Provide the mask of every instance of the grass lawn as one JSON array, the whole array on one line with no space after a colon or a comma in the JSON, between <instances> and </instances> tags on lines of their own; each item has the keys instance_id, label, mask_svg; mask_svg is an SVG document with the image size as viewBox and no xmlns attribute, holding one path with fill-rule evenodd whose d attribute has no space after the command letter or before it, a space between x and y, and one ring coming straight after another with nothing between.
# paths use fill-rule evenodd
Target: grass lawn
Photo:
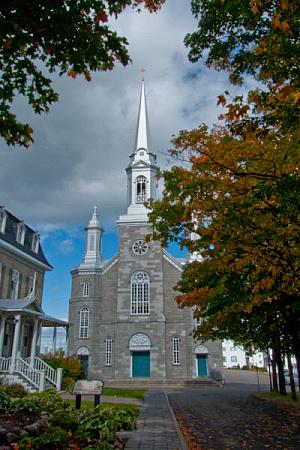
<instances>
[{"instance_id":1,"label":"grass lawn","mask_svg":"<svg viewBox=\"0 0 300 450\"><path fill-rule=\"evenodd\" d=\"M125 408L131 410L135 415L137 417L139 413L140 407L137 405L122 403L117 404L115 403L111 403L101 402L101 406L116 409L121 409ZM94 401L88 400L82 400L81 403L81 409L87 408L90 409L94 408ZM75 407L75 400L65 400L70 404Z\"/></svg>"},{"instance_id":2,"label":"grass lawn","mask_svg":"<svg viewBox=\"0 0 300 450\"><path fill-rule=\"evenodd\" d=\"M132 398L142 400L144 400L145 394L147 393L147 389L132 389L112 388L104 388L103 395L108 396L118 397L127 398Z\"/></svg>"},{"instance_id":3,"label":"grass lawn","mask_svg":"<svg viewBox=\"0 0 300 450\"><path fill-rule=\"evenodd\" d=\"M291 397L291 392L286 395L282 395L276 392L258 392L260 393L256 393L256 396L263 399L271 401L275 403L280 406L289 407L293 408L299 411L300 411L300 392L297 392L298 400L299 401L292 400Z\"/></svg>"}]
</instances>

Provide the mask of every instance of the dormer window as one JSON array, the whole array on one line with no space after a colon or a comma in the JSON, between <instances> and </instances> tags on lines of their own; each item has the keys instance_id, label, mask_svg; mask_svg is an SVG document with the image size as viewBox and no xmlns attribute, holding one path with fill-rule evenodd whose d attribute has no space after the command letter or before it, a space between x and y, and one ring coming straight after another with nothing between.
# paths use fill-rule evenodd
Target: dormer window
<instances>
[{"instance_id":1,"label":"dormer window","mask_svg":"<svg viewBox=\"0 0 300 450\"><path fill-rule=\"evenodd\" d=\"M21 221L18 225L17 229L16 240L19 243L23 245L24 245L25 238L26 228L25 224L22 222Z\"/></svg>"},{"instance_id":2,"label":"dormer window","mask_svg":"<svg viewBox=\"0 0 300 450\"><path fill-rule=\"evenodd\" d=\"M5 207L0 207L0 233L5 233L6 224L7 218L7 214L4 208Z\"/></svg>"},{"instance_id":3,"label":"dormer window","mask_svg":"<svg viewBox=\"0 0 300 450\"><path fill-rule=\"evenodd\" d=\"M32 239L31 248L33 252L38 253L39 248L39 244L40 238L38 233L34 233L32 236Z\"/></svg>"},{"instance_id":4,"label":"dormer window","mask_svg":"<svg viewBox=\"0 0 300 450\"><path fill-rule=\"evenodd\" d=\"M138 176L136 182L136 203L144 203L146 200L146 177L142 176Z\"/></svg>"}]
</instances>

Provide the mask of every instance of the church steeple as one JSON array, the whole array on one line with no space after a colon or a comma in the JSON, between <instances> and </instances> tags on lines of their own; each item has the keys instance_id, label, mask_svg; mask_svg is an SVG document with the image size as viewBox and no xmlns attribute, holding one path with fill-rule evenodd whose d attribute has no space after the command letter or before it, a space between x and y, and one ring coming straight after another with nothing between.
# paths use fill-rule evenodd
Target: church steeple
<instances>
[{"instance_id":1,"label":"church steeple","mask_svg":"<svg viewBox=\"0 0 300 450\"><path fill-rule=\"evenodd\" d=\"M127 222L136 223L147 222L149 210L145 207L144 203L148 200L157 198L157 180L156 176L159 169L156 165L156 155L150 151L149 136L149 131L144 78L142 79L136 135L134 151L130 156L130 163L126 170L128 181L127 193L128 191L128 207L127 214L119 218L119 222Z\"/></svg>"},{"instance_id":2,"label":"church steeple","mask_svg":"<svg viewBox=\"0 0 300 450\"><path fill-rule=\"evenodd\" d=\"M147 108L145 92L145 87L144 78L142 78L142 84L141 88L139 108L138 117L136 137L135 144L135 152L142 148L148 151L149 139L149 132L148 121Z\"/></svg>"},{"instance_id":3,"label":"church steeple","mask_svg":"<svg viewBox=\"0 0 300 450\"><path fill-rule=\"evenodd\" d=\"M102 236L103 230L100 224L99 219L97 213L97 207L95 206L88 226L86 229L86 248L85 255L81 264L80 263L80 268L85 269L90 269L99 268L101 263L101 252Z\"/></svg>"}]
</instances>

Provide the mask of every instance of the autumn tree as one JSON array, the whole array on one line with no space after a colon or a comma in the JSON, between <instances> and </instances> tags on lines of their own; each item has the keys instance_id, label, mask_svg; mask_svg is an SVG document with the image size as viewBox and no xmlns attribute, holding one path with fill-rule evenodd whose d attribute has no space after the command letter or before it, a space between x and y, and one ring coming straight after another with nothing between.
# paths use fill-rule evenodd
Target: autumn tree
<instances>
[{"instance_id":1,"label":"autumn tree","mask_svg":"<svg viewBox=\"0 0 300 450\"><path fill-rule=\"evenodd\" d=\"M32 136L33 131L29 124L20 122L13 111L13 103L16 96L21 95L25 97L35 113L47 112L52 103L58 101L58 93L54 90L50 73L57 71L60 77L65 74L74 78L79 75L83 75L88 82L91 78L91 72L112 70L116 63L126 65L131 61L127 49L128 43L125 37L120 36L108 26L109 17L117 17L128 5L138 9L143 5L150 11L156 11L165 0L52 0L48 1L34 0L2 0L0 6L0 69L1 73L0 88L0 134L8 145L20 145L26 147L33 141Z\"/></svg>"},{"instance_id":2,"label":"autumn tree","mask_svg":"<svg viewBox=\"0 0 300 450\"><path fill-rule=\"evenodd\" d=\"M299 11L299 5L287 0L271 0L267 2L236 0L193 0L192 11L198 19L198 30L186 36L185 43L190 49L189 57L194 63L204 56L207 66L228 71L231 82L242 84L246 76L255 78L259 83L257 88L249 93L247 99L240 96L230 100L229 93L220 94L219 101L226 109L220 117L224 124L210 130L204 125L192 131L182 131L173 140L172 155L187 162L184 167L176 166L170 171L163 173L165 187L162 200L151 204L153 211L149 217L154 226L154 236L166 244L170 239L177 241L190 252L198 254L203 259L187 265L177 288L180 292L177 299L180 306L196 307L196 313L207 319L197 330L198 338L232 338L243 344L264 348L273 347L274 360L279 370L280 392L285 393L283 370L283 354L296 354L300 375L299 239L300 235L299 118Z\"/></svg>"}]
</instances>

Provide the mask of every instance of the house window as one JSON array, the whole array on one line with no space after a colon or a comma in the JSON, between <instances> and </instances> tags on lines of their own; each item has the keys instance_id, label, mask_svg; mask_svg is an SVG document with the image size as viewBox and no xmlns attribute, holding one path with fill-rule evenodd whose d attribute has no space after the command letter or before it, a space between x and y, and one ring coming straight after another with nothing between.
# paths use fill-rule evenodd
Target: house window
<instances>
[{"instance_id":1,"label":"house window","mask_svg":"<svg viewBox=\"0 0 300 450\"><path fill-rule=\"evenodd\" d=\"M237 363L237 357L235 356L231 356L231 362L235 363L236 361Z\"/></svg>"},{"instance_id":2,"label":"house window","mask_svg":"<svg viewBox=\"0 0 300 450\"><path fill-rule=\"evenodd\" d=\"M89 295L89 282L85 281L83 284L83 297L88 297Z\"/></svg>"},{"instance_id":3,"label":"house window","mask_svg":"<svg viewBox=\"0 0 300 450\"><path fill-rule=\"evenodd\" d=\"M22 222L21 221L18 225L17 229L16 240L19 243L23 245L24 245L25 237L26 228L24 223Z\"/></svg>"},{"instance_id":4,"label":"house window","mask_svg":"<svg viewBox=\"0 0 300 450\"><path fill-rule=\"evenodd\" d=\"M1 233L5 233L5 230L7 218L7 214L4 208L2 207L0 207L0 231Z\"/></svg>"},{"instance_id":5,"label":"house window","mask_svg":"<svg viewBox=\"0 0 300 450\"><path fill-rule=\"evenodd\" d=\"M105 343L105 365L107 366L111 366L112 364L112 339L110 338L106 338Z\"/></svg>"},{"instance_id":6,"label":"house window","mask_svg":"<svg viewBox=\"0 0 300 450\"><path fill-rule=\"evenodd\" d=\"M32 240L31 247L32 251L35 251L33 252L38 253L39 247L39 243L40 239L38 233L34 233L32 236Z\"/></svg>"},{"instance_id":7,"label":"house window","mask_svg":"<svg viewBox=\"0 0 300 450\"><path fill-rule=\"evenodd\" d=\"M32 277L28 277L27 282L27 295L30 295L32 293L33 289L34 278Z\"/></svg>"},{"instance_id":8,"label":"house window","mask_svg":"<svg viewBox=\"0 0 300 450\"><path fill-rule=\"evenodd\" d=\"M200 317L196 318L195 319L195 328L197 328L203 324L205 320L204 318Z\"/></svg>"},{"instance_id":9,"label":"house window","mask_svg":"<svg viewBox=\"0 0 300 450\"><path fill-rule=\"evenodd\" d=\"M146 177L142 176L138 176L136 180L136 203L144 203L146 199Z\"/></svg>"},{"instance_id":10,"label":"house window","mask_svg":"<svg viewBox=\"0 0 300 450\"><path fill-rule=\"evenodd\" d=\"M229 349L232 351L236 351L236 347L234 346Z\"/></svg>"},{"instance_id":11,"label":"house window","mask_svg":"<svg viewBox=\"0 0 300 450\"><path fill-rule=\"evenodd\" d=\"M149 314L150 310L149 297L149 285L150 281L147 273L138 271L140 272L136 272L132 275L131 284L131 314L136 315L144 315Z\"/></svg>"},{"instance_id":12,"label":"house window","mask_svg":"<svg viewBox=\"0 0 300 450\"><path fill-rule=\"evenodd\" d=\"M89 322L89 309L85 307L82 307L80 311L80 315L79 334L79 338L88 338Z\"/></svg>"},{"instance_id":13,"label":"house window","mask_svg":"<svg viewBox=\"0 0 300 450\"><path fill-rule=\"evenodd\" d=\"M18 297L19 285L20 273L15 269L12 270L11 286L11 290L10 295L11 299L17 299Z\"/></svg>"},{"instance_id":14,"label":"house window","mask_svg":"<svg viewBox=\"0 0 300 450\"><path fill-rule=\"evenodd\" d=\"M179 338L177 337L173 337L173 365L179 365L180 363L179 345Z\"/></svg>"}]
</instances>

